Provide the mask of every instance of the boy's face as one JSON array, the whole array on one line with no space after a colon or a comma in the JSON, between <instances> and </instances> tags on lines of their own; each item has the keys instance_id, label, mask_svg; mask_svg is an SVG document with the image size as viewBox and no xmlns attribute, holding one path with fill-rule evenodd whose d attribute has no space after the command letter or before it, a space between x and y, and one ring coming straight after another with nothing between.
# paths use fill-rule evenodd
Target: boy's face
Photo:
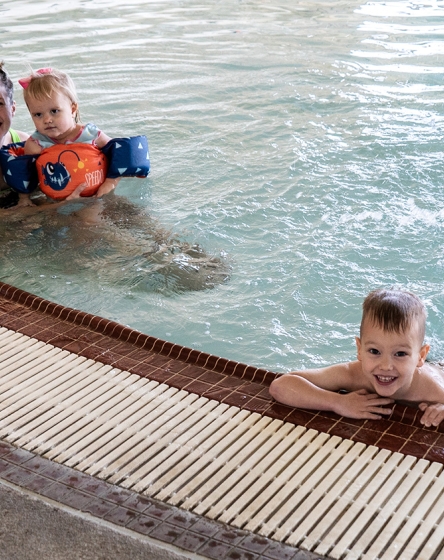
<instances>
[{"instance_id":1,"label":"boy's face","mask_svg":"<svg viewBox=\"0 0 444 560\"><path fill-rule=\"evenodd\" d=\"M422 345L419 326L416 321L402 333L384 331L380 326L370 321L365 321L362 328L361 338L356 338L358 354L358 359L361 363L362 370L367 382L372 386L375 392L381 396L408 400L410 390L417 368L424 364L429 349L429 345Z\"/></svg>"},{"instance_id":2,"label":"boy's face","mask_svg":"<svg viewBox=\"0 0 444 560\"><path fill-rule=\"evenodd\" d=\"M71 101L68 97L59 92L53 92L51 98L47 98L40 100L30 97L27 101L27 105L32 118L38 132L60 142L64 141L75 129L75 114L77 109L77 105Z\"/></svg>"}]
</instances>

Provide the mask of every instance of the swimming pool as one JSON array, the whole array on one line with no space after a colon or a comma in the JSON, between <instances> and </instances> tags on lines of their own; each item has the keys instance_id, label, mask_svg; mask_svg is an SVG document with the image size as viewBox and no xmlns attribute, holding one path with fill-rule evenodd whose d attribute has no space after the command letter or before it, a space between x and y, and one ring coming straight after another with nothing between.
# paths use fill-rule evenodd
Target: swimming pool
<instances>
[{"instance_id":1,"label":"swimming pool","mask_svg":"<svg viewBox=\"0 0 444 560\"><path fill-rule=\"evenodd\" d=\"M28 65L59 67L72 75L78 88L83 122L94 121L111 136L146 134L150 143L152 173L146 180L124 179L117 192L147 211L160 227L175 232L181 240L197 244L230 265L230 278L209 290L167 290L153 282L152 267L135 241L122 240L118 229L102 246L103 231L94 226L73 236L75 225L59 221L23 222L6 217L2 224L3 247L0 279L50 300L114 320L159 338L278 372L353 358L362 299L371 288L392 285L408 288L424 298L429 309L428 332L433 358L443 358L444 342L441 331L444 307L442 242L444 206L441 198L443 145L444 8L440 2L307 0L200 2L191 0L157 1L73 0L68 3L7 0L1 4L1 55L14 82L28 71ZM31 130L31 122L17 86L15 128Z\"/></svg>"}]
</instances>

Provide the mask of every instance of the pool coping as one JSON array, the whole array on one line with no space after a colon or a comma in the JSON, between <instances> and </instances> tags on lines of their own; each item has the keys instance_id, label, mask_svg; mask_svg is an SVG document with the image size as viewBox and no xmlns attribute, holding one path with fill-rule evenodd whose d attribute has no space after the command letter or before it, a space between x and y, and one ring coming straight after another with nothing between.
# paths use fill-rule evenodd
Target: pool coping
<instances>
[{"instance_id":1,"label":"pool coping","mask_svg":"<svg viewBox=\"0 0 444 560\"><path fill-rule=\"evenodd\" d=\"M389 417L379 420L355 420L338 416L331 412L296 409L276 402L269 395L268 388L271 382L281 374L241 363L182 346L150 336L108 319L54 303L4 283L0 282L0 325L60 348L111 366L181 389L243 409L369 445L444 463L444 426L425 428L419 421L421 413L418 409L397 404Z\"/></svg>"},{"instance_id":2,"label":"pool coping","mask_svg":"<svg viewBox=\"0 0 444 560\"><path fill-rule=\"evenodd\" d=\"M396 405L389 419L374 421L353 420L342 418L332 413L301 410L276 403L269 395L268 386L279 374L188 348L147 335L113 321L54 303L0 281L0 325L57 347L114 367L233 406L344 438L429 460L444 463L444 435L440 428L422 428L417 409ZM214 559L236 558L253 560L310 559L320 556L209 519L103 481L4 442L0 442L0 479L80 512L186 551Z\"/></svg>"}]
</instances>

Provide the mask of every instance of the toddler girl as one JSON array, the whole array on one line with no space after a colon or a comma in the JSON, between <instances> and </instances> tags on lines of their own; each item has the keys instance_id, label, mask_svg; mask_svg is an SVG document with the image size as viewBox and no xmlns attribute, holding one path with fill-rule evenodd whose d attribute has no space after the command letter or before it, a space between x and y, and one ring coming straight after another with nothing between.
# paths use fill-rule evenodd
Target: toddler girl
<instances>
[{"instance_id":1,"label":"toddler girl","mask_svg":"<svg viewBox=\"0 0 444 560\"><path fill-rule=\"evenodd\" d=\"M77 94L72 79L64 72L50 68L43 68L33 72L30 76L19 80L20 85L24 88L24 99L33 120L36 130L25 143L25 155L38 155L37 165L41 190L48 196L57 200L77 198L79 196L94 196L99 197L114 190L119 180L106 177L107 160L100 150L112 139L91 123L81 124L80 119Z\"/></svg>"}]
</instances>

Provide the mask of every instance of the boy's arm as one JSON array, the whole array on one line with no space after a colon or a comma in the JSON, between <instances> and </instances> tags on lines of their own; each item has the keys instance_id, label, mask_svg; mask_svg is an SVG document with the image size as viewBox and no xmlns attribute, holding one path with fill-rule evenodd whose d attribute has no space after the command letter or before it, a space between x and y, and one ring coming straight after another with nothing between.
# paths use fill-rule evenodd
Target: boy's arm
<instances>
[{"instance_id":1,"label":"boy's arm","mask_svg":"<svg viewBox=\"0 0 444 560\"><path fill-rule=\"evenodd\" d=\"M392 399L380 397L374 393L370 393L365 389L356 384L355 378L359 375L360 364L354 361L350 364L339 364L320 369L299 371L283 375L274 380L270 387L270 395L281 403L300 408L315 410L325 410L332 411L341 416L360 419L379 419L392 412L391 408L382 408L393 403ZM338 393L341 388L351 392L344 394Z\"/></svg>"}]
</instances>

